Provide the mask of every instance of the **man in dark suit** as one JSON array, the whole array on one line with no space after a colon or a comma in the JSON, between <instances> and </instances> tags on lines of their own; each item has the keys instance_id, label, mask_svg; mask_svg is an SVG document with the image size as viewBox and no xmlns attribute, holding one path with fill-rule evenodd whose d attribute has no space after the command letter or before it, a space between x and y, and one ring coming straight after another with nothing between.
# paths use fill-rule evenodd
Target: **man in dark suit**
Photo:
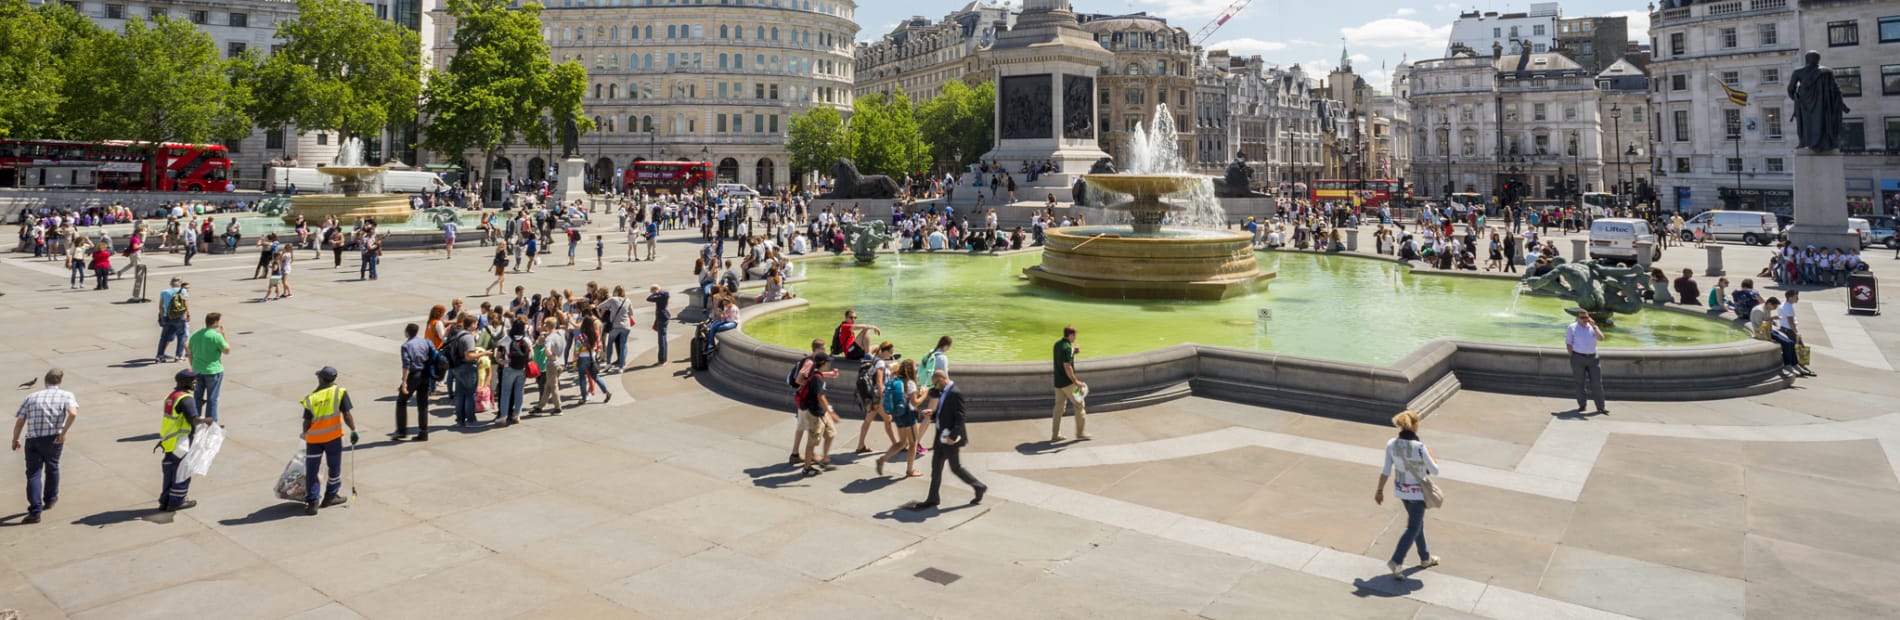
<instances>
[{"instance_id":1,"label":"man in dark suit","mask_svg":"<svg viewBox=\"0 0 1900 620\"><path fill-rule=\"evenodd\" d=\"M944 370L936 370L932 376L932 392L938 402L934 416L940 430L933 448L931 482L928 498L922 502L909 505L910 510L922 510L936 508L940 502L940 488L946 462L952 473L974 489L974 496L970 503L979 505L988 488L965 469L960 462L960 448L968 444L965 429L963 396Z\"/></svg>"}]
</instances>

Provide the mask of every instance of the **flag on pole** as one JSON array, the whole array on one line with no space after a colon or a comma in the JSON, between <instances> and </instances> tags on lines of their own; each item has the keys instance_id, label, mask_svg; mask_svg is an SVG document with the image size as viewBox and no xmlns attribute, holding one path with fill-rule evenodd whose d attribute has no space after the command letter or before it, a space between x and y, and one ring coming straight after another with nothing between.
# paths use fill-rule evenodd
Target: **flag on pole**
<instances>
[{"instance_id":1,"label":"flag on pole","mask_svg":"<svg viewBox=\"0 0 1900 620\"><path fill-rule=\"evenodd\" d=\"M1749 95L1744 92L1730 86L1718 78L1715 78L1724 91L1729 101L1734 104L1741 107L1747 107L1748 103Z\"/></svg>"}]
</instances>

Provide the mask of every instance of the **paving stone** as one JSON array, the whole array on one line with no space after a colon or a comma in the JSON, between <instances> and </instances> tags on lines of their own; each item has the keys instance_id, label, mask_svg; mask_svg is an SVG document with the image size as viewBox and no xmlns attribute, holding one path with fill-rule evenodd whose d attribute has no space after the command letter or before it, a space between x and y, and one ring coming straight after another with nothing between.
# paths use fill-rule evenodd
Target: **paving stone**
<instances>
[{"instance_id":1,"label":"paving stone","mask_svg":"<svg viewBox=\"0 0 1900 620\"><path fill-rule=\"evenodd\" d=\"M1421 608L1420 603L1400 598L1373 596L1355 596L1350 585L1289 570L1271 567L1259 567L1248 572L1233 588L1198 612L1201 616L1214 620L1267 618L1320 617L1344 620L1358 618L1370 620L1409 617Z\"/></svg>"},{"instance_id":2,"label":"paving stone","mask_svg":"<svg viewBox=\"0 0 1900 620\"><path fill-rule=\"evenodd\" d=\"M1745 542L1748 583L1747 611L1749 616L1759 618L1861 618L1900 617L1900 596L1889 585L1900 564L1835 552L1763 536L1750 535Z\"/></svg>"},{"instance_id":3,"label":"paving stone","mask_svg":"<svg viewBox=\"0 0 1900 620\"><path fill-rule=\"evenodd\" d=\"M558 537L541 541L507 554L562 579L591 588L607 584L660 565L712 548L713 543L697 538L682 530L638 516L628 516L583 527Z\"/></svg>"},{"instance_id":4,"label":"paving stone","mask_svg":"<svg viewBox=\"0 0 1900 620\"><path fill-rule=\"evenodd\" d=\"M1558 546L1536 593L1600 609L1644 618L1741 618L1745 605L1745 585L1741 580L1715 576L1567 546Z\"/></svg>"},{"instance_id":5,"label":"paving stone","mask_svg":"<svg viewBox=\"0 0 1900 620\"><path fill-rule=\"evenodd\" d=\"M281 564L299 579L331 597L346 597L364 593L452 567L471 563L494 554L491 549L430 524L420 523L374 535L350 540L286 558Z\"/></svg>"},{"instance_id":6,"label":"paving stone","mask_svg":"<svg viewBox=\"0 0 1900 620\"><path fill-rule=\"evenodd\" d=\"M340 597L340 601L367 618L431 618L508 617L525 612L563 597L579 593L578 587L498 556L493 556L468 563L439 569L434 572L359 595Z\"/></svg>"},{"instance_id":7,"label":"paving stone","mask_svg":"<svg viewBox=\"0 0 1900 620\"><path fill-rule=\"evenodd\" d=\"M647 615L659 618L735 618L742 617L786 597L817 588L819 582L794 571L742 553L715 547L634 575L598 590L606 598Z\"/></svg>"},{"instance_id":8,"label":"paving stone","mask_svg":"<svg viewBox=\"0 0 1900 620\"><path fill-rule=\"evenodd\" d=\"M75 619L97 618L102 619L173 618L196 612L228 618L262 618L279 617L327 602L327 597L274 566L253 566L222 575L200 578L168 586L76 614Z\"/></svg>"}]
</instances>

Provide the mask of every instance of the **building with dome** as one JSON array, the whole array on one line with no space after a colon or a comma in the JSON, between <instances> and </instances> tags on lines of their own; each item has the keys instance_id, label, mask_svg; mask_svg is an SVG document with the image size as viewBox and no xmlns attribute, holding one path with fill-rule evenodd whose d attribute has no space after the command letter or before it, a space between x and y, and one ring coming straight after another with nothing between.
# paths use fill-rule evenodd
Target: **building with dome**
<instances>
[{"instance_id":1,"label":"building with dome","mask_svg":"<svg viewBox=\"0 0 1900 620\"><path fill-rule=\"evenodd\" d=\"M696 0L692 2L636 3L617 0L565 0L547 5L542 14L543 33L556 63L574 59L586 65L591 80L582 106L597 128L579 137L580 156L589 161L586 178L593 188L620 187L617 171L632 162L651 160L689 160L713 162L718 180L769 189L792 181L786 133L790 118L822 104L848 113L853 101L854 51L858 28L853 0ZM560 178L549 171L561 154L518 144L504 147L496 175L531 179ZM453 54L453 18L437 9L434 63L439 70Z\"/></svg>"},{"instance_id":2,"label":"building with dome","mask_svg":"<svg viewBox=\"0 0 1900 620\"><path fill-rule=\"evenodd\" d=\"M1128 148L1137 126L1147 127L1160 104L1167 104L1180 139L1182 160L1192 163L1202 161L1202 145L1196 135L1201 129L1194 97L1197 88L1195 72L1201 49L1192 44L1190 34L1180 28L1170 26L1164 19L1143 14L1113 16L1084 14L1079 16L1082 28L1094 36L1097 42L1115 55L1109 66L1104 68L1097 82L1100 148L1119 161L1129 161Z\"/></svg>"}]
</instances>

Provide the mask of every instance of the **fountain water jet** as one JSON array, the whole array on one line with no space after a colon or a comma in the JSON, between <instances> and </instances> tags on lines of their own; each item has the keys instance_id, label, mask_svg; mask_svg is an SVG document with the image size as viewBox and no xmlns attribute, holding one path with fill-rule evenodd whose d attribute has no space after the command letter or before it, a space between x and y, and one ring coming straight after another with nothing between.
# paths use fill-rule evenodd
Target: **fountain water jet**
<instances>
[{"instance_id":1,"label":"fountain water jet","mask_svg":"<svg viewBox=\"0 0 1900 620\"><path fill-rule=\"evenodd\" d=\"M1273 276L1259 270L1249 234L1224 230L1224 215L1214 198L1211 178L1189 174L1179 152L1179 140L1166 104L1157 107L1151 131L1137 131L1132 143L1128 174L1089 174L1082 177L1092 188L1127 199L1106 201L1108 210L1125 212L1131 225L1058 228L1048 232L1042 264L1025 270L1024 275L1039 285L1089 297L1160 299L1221 299L1250 292ZM1169 227L1162 225L1173 212L1182 212L1178 220L1192 227ZM1167 197L1180 196L1183 204L1169 204Z\"/></svg>"},{"instance_id":2,"label":"fountain water jet","mask_svg":"<svg viewBox=\"0 0 1900 620\"><path fill-rule=\"evenodd\" d=\"M293 224L299 215L312 222L320 222L327 217L333 216L346 223L361 219L369 219L382 226L409 222L414 214L407 198L403 196L382 194L381 178L388 166L365 166L362 160L362 145L359 139L351 138L342 142L336 164L327 166L317 166L317 171L332 178L330 193L293 196L291 210L283 219L286 224Z\"/></svg>"}]
</instances>

